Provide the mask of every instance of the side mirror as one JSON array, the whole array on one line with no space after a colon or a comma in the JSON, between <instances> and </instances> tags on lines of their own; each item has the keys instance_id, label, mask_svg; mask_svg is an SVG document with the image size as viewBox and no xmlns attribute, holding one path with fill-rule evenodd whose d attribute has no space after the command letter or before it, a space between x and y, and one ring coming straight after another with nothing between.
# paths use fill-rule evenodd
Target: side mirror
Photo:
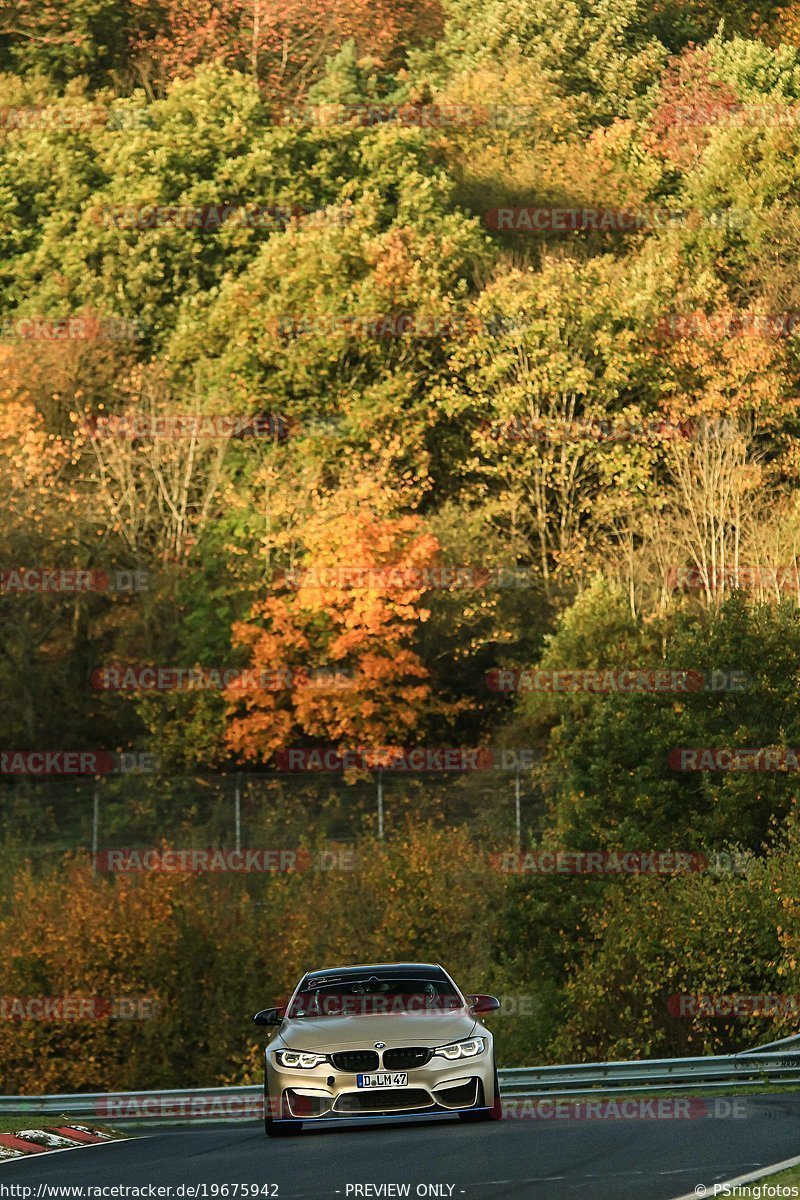
<instances>
[{"instance_id":1,"label":"side mirror","mask_svg":"<svg viewBox=\"0 0 800 1200\"><path fill-rule=\"evenodd\" d=\"M479 994L467 995L466 999L471 1012L475 1014L489 1013L501 1009L500 1001L494 996Z\"/></svg>"},{"instance_id":2,"label":"side mirror","mask_svg":"<svg viewBox=\"0 0 800 1200\"><path fill-rule=\"evenodd\" d=\"M285 1008L269 1008L260 1011L255 1014L253 1018L254 1023L264 1026L280 1026L285 1015Z\"/></svg>"}]
</instances>

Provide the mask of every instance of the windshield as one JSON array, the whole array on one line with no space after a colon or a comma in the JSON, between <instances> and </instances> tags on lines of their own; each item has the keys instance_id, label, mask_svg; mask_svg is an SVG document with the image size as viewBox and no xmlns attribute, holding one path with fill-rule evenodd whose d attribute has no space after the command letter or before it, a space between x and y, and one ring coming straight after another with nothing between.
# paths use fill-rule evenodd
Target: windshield
<instances>
[{"instance_id":1,"label":"windshield","mask_svg":"<svg viewBox=\"0 0 800 1200\"><path fill-rule=\"evenodd\" d=\"M463 1001L452 984L446 979L423 979L408 977L380 977L372 975L368 977L327 978L320 980L305 981L290 1005L287 1016L291 1018L351 1015L383 1015L414 1012L435 1013L453 1012L464 1007Z\"/></svg>"}]
</instances>

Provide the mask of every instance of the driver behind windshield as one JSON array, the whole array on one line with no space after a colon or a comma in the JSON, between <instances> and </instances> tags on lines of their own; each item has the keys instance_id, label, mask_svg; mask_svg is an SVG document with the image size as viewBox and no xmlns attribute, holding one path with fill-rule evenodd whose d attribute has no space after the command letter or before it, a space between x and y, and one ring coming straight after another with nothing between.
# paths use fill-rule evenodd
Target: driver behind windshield
<instances>
[{"instance_id":1,"label":"driver behind windshield","mask_svg":"<svg viewBox=\"0 0 800 1200\"><path fill-rule=\"evenodd\" d=\"M402 978L381 979L373 976L365 979L329 980L301 990L295 998L288 1016L293 1017L360 1015L384 1015L396 1013L451 1011L462 1006L457 994L449 982Z\"/></svg>"}]
</instances>

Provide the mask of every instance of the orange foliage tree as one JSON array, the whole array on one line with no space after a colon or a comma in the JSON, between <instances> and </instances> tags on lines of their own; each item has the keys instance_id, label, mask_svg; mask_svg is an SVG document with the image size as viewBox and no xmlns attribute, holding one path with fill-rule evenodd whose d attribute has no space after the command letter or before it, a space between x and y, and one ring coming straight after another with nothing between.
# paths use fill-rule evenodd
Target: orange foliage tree
<instances>
[{"instance_id":1,"label":"orange foliage tree","mask_svg":"<svg viewBox=\"0 0 800 1200\"><path fill-rule=\"evenodd\" d=\"M687 332L664 347L664 388L661 405L671 420L696 422L725 420L735 423L752 422L757 431L774 436L782 454L772 465L773 474L780 471L794 478L800 465L796 439L786 434L796 421L799 401L787 357L787 342L775 327L770 313L759 308L739 311L727 303L718 303L710 315L698 310L686 314Z\"/></svg>"},{"instance_id":2,"label":"orange foliage tree","mask_svg":"<svg viewBox=\"0 0 800 1200\"><path fill-rule=\"evenodd\" d=\"M232 0L223 6L208 0L164 0L158 22L149 19L154 0L131 0L142 16L136 47L141 55L150 57L164 80L191 73L200 63L215 60L248 72L274 96L301 94L326 62L347 40L354 40L359 51L386 65L407 47L435 34L443 25L439 0L402 0L398 3L382 0L375 6L356 0Z\"/></svg>"},{"instance_id":3,"label":"orange foliage tree","mask_svg":"<svg viewBox=\"0 0 800 1200\"><path fill-rule=\"evenodd\" d=\"M741 106L738 97L728 84L714 78L710 52L704 47L689 46L686 50L671 59L660 84L660 102L652 114L650 130L646 142L649 149L683 171L691 169L701 156L711 137L714 125L725 121L728 114Z\"/></svg>"},{"instance_id":4,"label":"orange foliage tree","mask_svg":"<svg viewBox=\"0 0 800 1200\"><path fill-rule=\"evenodd\" d=\"M405 738L420 727L425 715L443 709L432 697L427 670L412 646L415 629L430 613L419 603L425 591L424 570L435 565L439 543L416 514L394 519L364 511L312 520L305 529L306 558L297 575L297 584L267 597L253 605L250 620L234 624L234 642L250 652L249 669L242 684L228 690L230 721L228 736L230 747L245 759L264 761L298 735L341 743L365 739L376 745ZM317 685L315 672L337 672L340 679ZM291 683L286 688L273 687L278 672ZM354 578L353 569L371 572L362 583Z\"/></svg>"}]
</instances>

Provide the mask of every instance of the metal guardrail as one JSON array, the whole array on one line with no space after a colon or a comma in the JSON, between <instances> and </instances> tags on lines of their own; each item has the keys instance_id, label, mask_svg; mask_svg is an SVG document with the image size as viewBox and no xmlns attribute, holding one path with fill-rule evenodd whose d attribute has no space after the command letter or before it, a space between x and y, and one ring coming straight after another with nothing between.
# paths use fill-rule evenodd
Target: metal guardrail
<instances>
[{"instance_id":1,"label":"metal guardrail","mask_svg":"<svg viewBox=\"0 0 800 1200\"><path fill-rule=\"evenodd\" d=\"M757 1054L772 1050L777 1047L782 1046L788 1048L789 1043L800 1043L800 1034L796 1035L791 1035L759 1046L749 1050L739 1052L739 1055L734 1056Z\"/></svg>"},{"instance_id":2,"label":"metal guardrail","mask_svg":"<svg viewBox=\"0 0 800 1200\"><path fill-rule=\"evenodd\" d=\"M732 1055L515 1068L498 1071L503 1098L519 1097L570 1096L638 1091L693 1090L800 1083L800 1050L768 1051L757 1049ZM263 1116L263 1092L261 1086L244 1086L160 1091L40 1096L0 1096L0 1115L52 1115L103 1122L193 1121L252 1119Z\"/></svg>"},{"instance_id":3,"label":"metal guardrail","mask_svg":"<svg viewBox=\"0 0 800 1200\"><path fill-rule=\"evenodd\" d=\"M583 1095L591 1092L654 1091L689 1089L699 1090L736 1086L757 1086L800 1082L800 1051L766 1052L755 1050L724 1056L597 1063L504 1070L500 1072L501 1094L510 1096Z\"/></svg>"}]
</instances>

